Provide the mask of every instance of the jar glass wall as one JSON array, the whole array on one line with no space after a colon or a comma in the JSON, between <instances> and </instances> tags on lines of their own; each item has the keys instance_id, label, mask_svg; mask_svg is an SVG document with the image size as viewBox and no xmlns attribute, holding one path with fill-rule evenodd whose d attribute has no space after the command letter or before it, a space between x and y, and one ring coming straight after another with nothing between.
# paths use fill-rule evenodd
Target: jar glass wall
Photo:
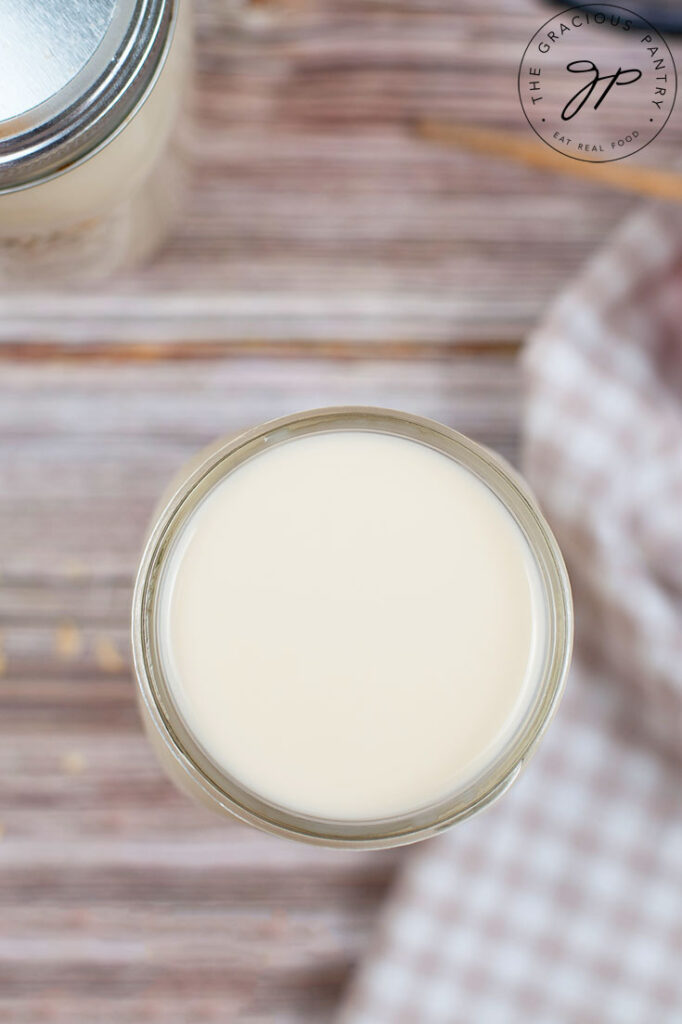
<instances>
[{"instance_id":1,"label":"jar glass wall","mask_svg":"<svg viewBox=\"0 0 682 1024\"><path fill-rule=\"evenodd\" d=\"M447 427L415 416L378 409L349 407L317 410L274 421L217 444L187 467L175 482L151 530L140 567L134 597L132 630L139 699L146 731L166 772L183 790L218 813L232 815L269 832L323 845L374 848L403 844L430 836L482 809L507 789L520 773L550 721L560 699L570 659L572 636L572 608L568 578L558 547L533 498L513 470L497 456ZM546 627L541 669L523 717L500 750L496 750L475 776L453 789L446 799L416 811L378 820L331 820L294 812L264 799L219 768L194 738L174 700L164 666L163 631L160 627L160 586L173 544L201 501L235 469L258 454L298 438L340 431L372 432L415 441L442 454L474 474L496 496L519 527L529 547L541 584Z\"/></svg>"},{"instance_id":2,"label":"jar glass wall","mask_svg":"<svg viewBox=\"0 0 682 1024\"><path fill-rule=\"evenodd\" d=\"M128 0L115 6L113 20L79 72L60 89L27 112L0 122L0 280L33 286L54 279L79 281L103 276L138 263L156 249L174 221L183 194L182 115L187 101L191 43L190 0Z\"/></svg>"}]
</instances>

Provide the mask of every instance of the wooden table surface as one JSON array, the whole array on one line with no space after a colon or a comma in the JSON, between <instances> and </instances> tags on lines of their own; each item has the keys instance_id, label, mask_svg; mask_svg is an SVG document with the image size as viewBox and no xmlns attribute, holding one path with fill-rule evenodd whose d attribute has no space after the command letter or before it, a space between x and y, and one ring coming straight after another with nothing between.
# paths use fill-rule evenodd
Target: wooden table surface
<instances>
[{"instance_id":1,"label":"wooden table surface","mask_svg":"<svg viewBox=\"0 0 682 1024\"><path fill-rule=\"evenodd\" d=\"M505 0L493 9L469 1L289 0L236 5L225 0L201 0L197 14L199 84L193 133L194 179L183 223L153 266L103 288L0 294L0 1021L15 1024L239 1021L323 1024L330 1019L350 972L363 950L397 864L410 853L348 854L278 841L190 806L163 778L141 734L133 698L128 637L129 592L145 524L160 490L184 459L215 436L298 408L349 402L400 407L440 419L517 459L520 404L519 344L547 303L634 201L605 189L427 145L410 136L410 121L423 114L527 131L516 93L516 70L523 47L548 12L537 0ZM661 139L645 151L646 161L666 164L681 142L680 118L674 116Z\"/></svg>"}]
</instances>

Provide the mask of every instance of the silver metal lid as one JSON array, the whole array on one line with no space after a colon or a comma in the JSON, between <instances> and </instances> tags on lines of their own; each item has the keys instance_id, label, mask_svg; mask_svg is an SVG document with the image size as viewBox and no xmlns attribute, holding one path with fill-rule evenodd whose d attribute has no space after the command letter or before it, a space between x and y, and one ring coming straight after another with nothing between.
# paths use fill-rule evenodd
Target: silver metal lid
<instances>
[{"instance_id":1,"label":"silver metal lid","mask_svg":"<svg viewBox=\"0 0 682 1024\"><path fill-rule=\"evenodd\" d=\"M65 170L103 144L141 104L153 83L165 57L180 0L0 0L0 191L21 188Z\"/></svg>"}]
</instances>

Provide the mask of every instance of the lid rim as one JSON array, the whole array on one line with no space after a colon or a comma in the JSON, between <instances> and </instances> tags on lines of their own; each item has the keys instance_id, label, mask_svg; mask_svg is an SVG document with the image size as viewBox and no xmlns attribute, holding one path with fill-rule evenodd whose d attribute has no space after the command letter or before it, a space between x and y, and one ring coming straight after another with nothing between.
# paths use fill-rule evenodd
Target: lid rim
<instances>
[{"instance_id":1,"label":"lid rim","mask_svg":"<svg viewBox=\"0 0 682 1024\"><path fill-rule=\"evenodd\" d=\"M112 53L105 45L106 35L80 70L62 88L30 110L0 123L0 194L23 190L55 177L88 158L114 137L126 121L137 112L147 98L166 60L177 19L179 0L131 0L130 18ZM21 128L11 136L7 129L16 121Z\"/></svg>"}]
</instances>

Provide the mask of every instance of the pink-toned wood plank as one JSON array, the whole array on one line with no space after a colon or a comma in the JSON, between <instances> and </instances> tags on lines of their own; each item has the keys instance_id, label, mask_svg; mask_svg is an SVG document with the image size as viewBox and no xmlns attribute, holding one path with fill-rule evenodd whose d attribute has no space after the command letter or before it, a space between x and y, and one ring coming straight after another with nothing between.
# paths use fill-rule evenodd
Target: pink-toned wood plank
<instances>
[{"instance_id":1,"label":"pink-toned wood plank","mask_svg":"<svg viewBox=\"0 0 682 1024\"><path fill-rule=\"evenodd\" d=\"M298 408L345 402L390 405L437 417L516 457L520 385L516 359L484 351L476 358L351 360L263 358L158 362L0 362L0 993L0 1023L119 1024L246 1021L266 1024L326 1024L350 972L364 950L397 862L408 853L351 854L286 843L216 817L177 794L160 772L139 727L131 676L127 625L131 582L147 518L166 479L194 450L218 434Z\"/></svg>"},{"instance_id":2,"label":"pink-toned wood plank","mask_svg":"<svg viewBox=\"0 0 682 1024\"><path fill-rule=\"evenodd\" d=\"M276 0L255 3L197 0L197 84L190 143L194 172L182 219L158 261L137 275L77 295L59 291L0 294L0 342L92 342L303 341L517 342L525 336L546 304L635 201L601 187L430 144L413 136L410 126L416 117L439 117L530 133L517 98L516 73L525 44L551 11L541 0L510 0L486 9L470 1L406 3L401 0ZM632 160L667 165L682 143L682 121L676 112L659 139Z\"/></svg>"},{"instance_id":3,"label":"pink-toned wood plank","mask_svg":"<svg viewBox=\"0 0 682 1024\"><path fill-rule=\"evenodd\" d=\"M130 588L145 523L166 480L190 454L216 435L303 407L350 402L394 406L438 418L517 458L521 386L514 351L554 295L633 202L605 189L426 144L411 135L411 119L425 114L528 132L516 95L516 69L524 45L550 10L538 0L507 0L488 11L472 0L332 0L249 3L197 0L198 75L191 142L195 171L183 218L157 262L136 275L95 289L0 293L0 1024L124 1024L247 1021L251 1024L327 1024L353 964L361 956L397 862L406 854L349 855L279 842L191 807L162 777L140 732L133 696L127 630ZM665 166L680 147L682 127L677 115L641 159Z\"/></svg>"}]
</instances>

